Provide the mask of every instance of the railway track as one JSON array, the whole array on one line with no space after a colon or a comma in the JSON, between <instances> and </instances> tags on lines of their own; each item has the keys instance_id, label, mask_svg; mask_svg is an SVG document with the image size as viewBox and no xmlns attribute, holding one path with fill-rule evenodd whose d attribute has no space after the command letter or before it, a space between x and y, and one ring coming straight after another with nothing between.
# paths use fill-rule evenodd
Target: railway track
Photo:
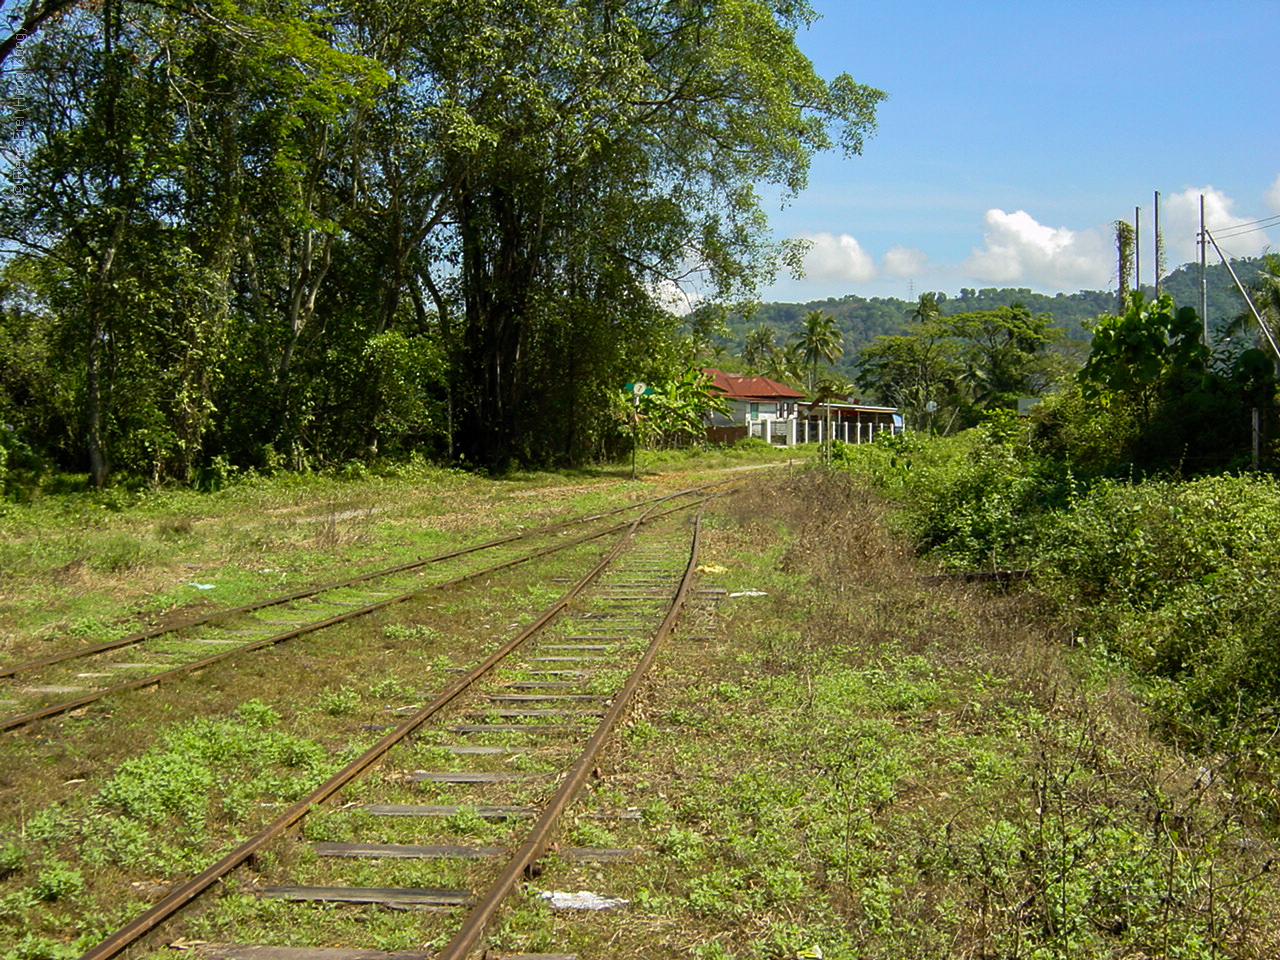
<instances>
[{"instance_id":1,"label":"railway track","mask_svg":"<svg viewBox=\"0 0 1280 960\"><path fill-rule=\"evenodd\" d=\"M681 504L664 497L632 521L604 557L529 624L390 729L363 753L212 866L172 888L162 900L83 954L82 960L106 960L164 929L183 911L233 882L257 896L288 904L288 911L318 912L314 904L376 904L416 910L407 916L420 930L421 952L405 955L455 960L474 955L502 904L555 845L560 820L596 769L600 755L631 707L641 683L691 597L698 562L700 517L685 509L704 499L704 491L684 491ZM277 960L312 958L331 945L319 939L307 946L286 948L254 943L199 947L205 957L271 956ZM299 857L297 827L305 818L335 810L359 814L331 820L348 826L347 836L312 845ZM450 833L474 818L505 823L501 843L478 845ZM627 851L565 848L557 855L606 861ZM362 878L380 870L390 878L386 884L342 882L353 863ZM414 863L412 887L396 882L396 864ZM203 904L207 923L220 930L216 902ZM424 756L436 761L437 769L407 769ZM404 833L416 842L386 841Z\"/></svg>"},{"instance_id":2,"label":"railway track","mask_svg":"<svg viewBox=\"0 0 1280 960\"><path fill-rule=\"evenodd\" d=\"M16 729L43 719L78 710L110 696L150 687L234 657L239 657L321 630L340 625L433 591L474 580L600 539L622 535L631 525L618 516L645 509L648 522L671 511L689 508L724 481L541 527L323 585L208 614L176 624L141 631L113 641L69 648L36 660L0 666L0 731Z\"/></svg>"}]
</instances>

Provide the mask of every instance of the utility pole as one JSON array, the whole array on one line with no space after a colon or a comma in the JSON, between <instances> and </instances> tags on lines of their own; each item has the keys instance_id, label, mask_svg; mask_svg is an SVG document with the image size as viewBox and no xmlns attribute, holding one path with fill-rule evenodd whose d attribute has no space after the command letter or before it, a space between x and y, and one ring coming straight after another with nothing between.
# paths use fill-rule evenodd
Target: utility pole
<instances>
[{"instance_id":1,"label":"utility pole","mask_svg":"<svg viewBox=\"0 0 1280 960\"><path fill-rule=\"evenodd\" d=\"M1200 231L1198 235L1198 240L1200 251L1200 309L1203 325L1203 342L1206 347L1210 347L1209 319L1207 313L1207 246L1205 216L1205 199L1202 193L1199 198L1200 220Z\"/></svg>"},{"instance_id":2,"label":"utility pole","mask_svg":"<svg viewBox=\"0 0 1280 960\"><path fill-rule=\"evenodd\" d=\"M1135 206L1134 219L1134 290L1141 294L1140 243L1140 207Z\"/></svg>"},{"instance_id":3,"label":"utility pole","mask_svg":"<svg viewBox=\"0 0 1280 960\"><path fill-rule=\"evenodd\" d=\"M1156 299L1160 296L1161 288L1161 267L1163 256L1160 226L1160 193L1157 189L1154 194L1154 224L1155 278L1154 291Z\"/></svg>"}]
</instances>

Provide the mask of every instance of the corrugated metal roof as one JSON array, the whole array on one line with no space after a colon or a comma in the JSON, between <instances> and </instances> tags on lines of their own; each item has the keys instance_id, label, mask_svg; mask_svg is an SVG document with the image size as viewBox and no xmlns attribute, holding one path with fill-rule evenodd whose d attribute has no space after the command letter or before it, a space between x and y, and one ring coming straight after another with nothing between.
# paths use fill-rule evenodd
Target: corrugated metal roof
<instances>
[{"instance_id":1,"label":"corrugated metal roof","mask_svg":"<svg viewBox=\"0 0 1280 960\"><path fill-rule=\"evenodd\" d=\"M763 376L745 376L728 373L716 368L704 368L703 373L712 378L712 386L726 395L728 399L735 400L763 401L776 400L793 400L803 398L804 394L792 388Z\"/></svg>"}]
</instances>

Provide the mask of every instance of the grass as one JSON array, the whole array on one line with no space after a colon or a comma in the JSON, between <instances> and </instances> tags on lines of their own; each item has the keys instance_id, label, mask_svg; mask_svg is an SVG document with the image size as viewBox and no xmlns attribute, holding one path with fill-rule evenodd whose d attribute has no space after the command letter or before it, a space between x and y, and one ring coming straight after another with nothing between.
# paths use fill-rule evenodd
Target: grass
<instances>
[{"instance_id":1,"label":"grass","mask_svg":"<svg viewBox=\"0 0 1280 960\"><path fill-rule=\"evenodd\" d=\"M314 476L246 479L215 493L172 490L68 494L37 499L27 504L0 504L0 656L10 662L37 657L49 641L124 635L166 618L178 619L378 568L613 505L622 497L650 495L651 485L621 483L611 477L531 475L494 480L423 467L413 471L356 481Z\"/></svg>"},{"instance_id":2,"label":"grass","mask_svg":"<svg viewBox=\"0 0 1280 960\"><path fill-rule=\"evenodd\" d=\"M816 472L739 498L711 522L711 561L727 568L717 584L732 592L754 589L767 595L720 601L713 640L686 639L673 653L624 749L592 791L592 809L641 808L644 818L610 825L617 842L643 851L635 862L600 872L562 863L539 879L539 888L590 889L632 901L622 916L565 917L528 900L512 908L497 938L500 948L657 957L792 958L815 946L827 957L1265 957L1277 950L1276 888L1268 869L1271 847L1245 808L1200 772L1205 759L1179 756L1149 734L1148 719L1122 681L1079 658L1026 597L928 588L882 531L883 518L868 493Z\"/></svg>"},{"instance_id":3,"label":"grass","mask_svg":"<svg viewBox=\"0 0 1280 960\"><path fill-rule=\"evenodd\" d=\"M169 881L196 872L267 816L378 735L366 727L395 720L391 709L416 703L452 682L455 657L478 658L513 625L556 595L540 578L572 575L601 548L587 544L444 595L426 595L339 630L315 634L246 658L206 668L198 678L167 683L157 691L108 699L83 712L10 734L0 748L0 942L21 944L21 955L79 954L114 925L135 914ZM64 595L61 575L42 560L50 544L80 536L69 526L34 534L55 504L38 503L6 528L16 552L23 522L31 527L21 584L45 597L41 618L12 626L10 650L39 648L49 636L83 643L129 632L134 609L149 618L172 615L138 603L174 542L189 550L198 536L201 549L225 558L221 585L239 578L246 600L296 585L291 570L337 577L325 562L367 569L417 555L653 495L654 489L574 480L528 498L524 481L480 481L410 491L369 484L349 492L344 504L396 494L400 516L384 535L365 529L350 538L334 537L331 525L305 537L255 500L276 501L251 485L199 501L208 513L187 525L154 520L170 501L163 496L117 505L101 528L116 539L126 530L155 531L147 563L118 568L119 579L84 582ZM288 514L336 513L332 485L321 485L317 504L291 489ZM426 788L400 787L405 802L430 802ZM348 790L347 801L375 796L377 783ZM408 823L386 828L389 840L408 832ZM68 607L94 612L67 619ZM462 570L481 562L471 558L460 562ZM543 761L520 760L536 771ZM488 835L501 829L481 821Z\"/></svg>"},{"instance_id":4,"label":"grass","mask_svg":"<svg viewBox=\"0 0 1280 960\"><path fill-rule=\"evenodd\" d=\"M718 588L685 617L619 739L563 829L560 844L634 849L622 863L583 864L554 853L490 935L491 950L657 958L847 958L1264 958L1280 952L1274 845L1242 795L1225 790L1216 772L1222 758L1179 754L1152 735L1150 718L1124 676L1086 658L1030 595L925 584L874 496L851 481L818 470L769 475L707 516L703 586ZM519 569L464 594L420 599L354 627L267 652L252 667L210 667L204 684L133 697L13 738L0 747L0 940L12 944L4 960L76 954L156 897L155 884L189 871L315 778L378 735L366 729L452 680L454 638L468 638L477 657L548 591ZM429 915L367 907L287 904L254 896L249 880L466 886L471 865L319 861L289 837L226 885L214 904L169 936L407 950L439 943L443 928ZM465 805L485 802L478 788L404 782L395 771L463 766L424 734L371 779L304 823L300 839L513 844L525 825L483 820ZM453 513L508 526L604 499L597 489L537 491L544 477L505 481L531 510L524 515L485 487L453 496ZM375 818L343 804L377 801L463 803L451 819ZM597 914L554 912L537 896L542 890L586 890L631 902ZM468 769L546 770L559 746L534 739L532 754L486 757ZM374 533L333 553L390 552ZM200 535L201 520L158 545ZM268 563L283 570L296 555L283 548Z\"/></svg>"}]
</instances>

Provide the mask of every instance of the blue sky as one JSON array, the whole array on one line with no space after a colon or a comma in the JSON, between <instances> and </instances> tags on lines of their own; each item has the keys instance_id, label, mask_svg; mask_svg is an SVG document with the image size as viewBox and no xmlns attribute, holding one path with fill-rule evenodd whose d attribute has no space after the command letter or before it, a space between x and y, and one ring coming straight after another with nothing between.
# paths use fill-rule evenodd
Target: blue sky
<instances>
[{"instance_id":1,"label":"blue sky","mask_svg":"<svg viewBox=\"0 0 1280 960\"><path fill-rule=\"evenodd\" d=\"M1209 228L1231 256L1258 255L1280 236L1280 224L1225 238L1235 225L1280 214L1280 121L1277 117L1275 45L1280 38L1280 0L1076 0L1072 2L1032 0L896 0L892 3L811 0L821 19L797 40L823 77L843 72L890 95L878 110L878 129L859 158L828 154L815 158L808 189L782 209L772 196L767 204L776 236L811 239L805 279L782 278L763 293L765 300L809 300L842 295L910 297L931 289L954 294L962 287L1015 286L1046 292L1112 288L1116 281L1112 222L1141 208L1143 282L1152 281L1153 192L1161 191L1161 223L1170 267L1196 259L1199 195L1205 193Z\"/></svg>"}]
</instances>

